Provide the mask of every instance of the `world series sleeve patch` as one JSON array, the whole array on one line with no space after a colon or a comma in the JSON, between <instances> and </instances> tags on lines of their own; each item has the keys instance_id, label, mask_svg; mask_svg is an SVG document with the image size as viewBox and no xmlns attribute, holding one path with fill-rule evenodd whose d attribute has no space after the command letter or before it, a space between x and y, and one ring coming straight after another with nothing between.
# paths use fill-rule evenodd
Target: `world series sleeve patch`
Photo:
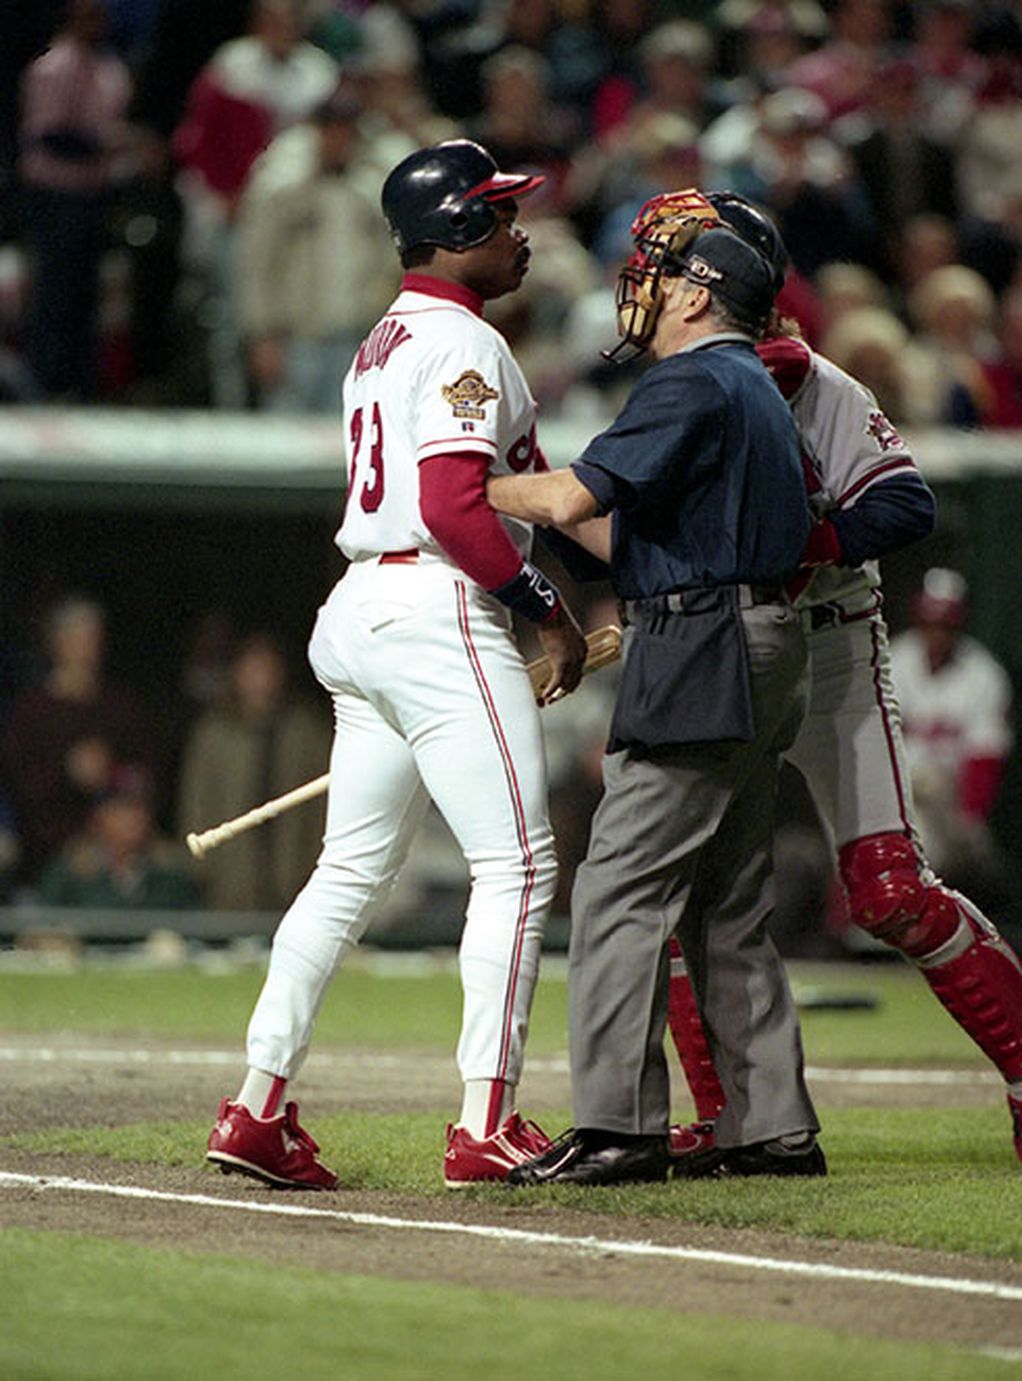
<instances>
[{"instance_id":1,"label":"world series sleeve patch","mask_svg":"<svg viewBox=\"0 0 1022 1381\"><path fill-rule=\"evenodd\" d=\"M443 400L451 406L454 417L482 420L485 416L485 403L499 398L499 392L487 384L483 377L478 371L470 369L462 372L453 384L445 384L440 387Z\"/></svg>"}]
</instances>

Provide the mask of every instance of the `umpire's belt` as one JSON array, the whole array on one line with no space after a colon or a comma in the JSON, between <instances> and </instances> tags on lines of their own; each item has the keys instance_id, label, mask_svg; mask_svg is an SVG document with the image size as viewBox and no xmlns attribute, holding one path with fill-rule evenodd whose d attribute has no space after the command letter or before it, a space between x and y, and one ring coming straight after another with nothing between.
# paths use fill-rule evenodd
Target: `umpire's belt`
<instances>
[{"instance_id":1,"label":"umpire's belt","mask_svg":"<svg viewBox=\"0 0 1022 1381\"><path fill-rule=\"evenodd\" d=\"M738 607L742 609L760 605L789 604L786 588L780 584L741 584L734 587L727 586L693 587L652 596L619 600L619 613L624 624L633 624L637 620L670 613L691 614L706 612L718 605L729 590L736 590Z\"/></svg>"}]
</instances>

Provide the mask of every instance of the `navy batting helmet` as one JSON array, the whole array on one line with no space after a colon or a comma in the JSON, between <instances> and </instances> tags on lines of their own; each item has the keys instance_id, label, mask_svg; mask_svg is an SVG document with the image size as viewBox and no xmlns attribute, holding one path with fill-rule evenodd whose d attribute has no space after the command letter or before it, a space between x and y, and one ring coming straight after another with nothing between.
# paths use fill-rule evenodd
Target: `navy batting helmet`
<instances>
[{"instance_id":1,"label":"navy batting helmet","mask_svg":"<svg viewBox=\"0 0 1022 1381\"><path fill-rule=\"evenodd\" d=\"M528 194L545 180L541 175L501 173L489 152L479 144L464 138L440 143L410 154L389 173L382 190L381 204L399 254L423 244L460 250L486 242L497 226L497 219L491 203Z\"/></svg>"},{"instance_id":2,"label":"navy batting helmet","mask_svg":"<svg viewBox=\"0 0 1022 1381\"><path fill-rule=\"evenodd\" d=\"M743 240L764 256L772 269L776 292L783 286L789 258L782 236L768 216L739 194L728 191L707 193L707 200L716 210L721 220Z\"/></svg>"}]
</instances>

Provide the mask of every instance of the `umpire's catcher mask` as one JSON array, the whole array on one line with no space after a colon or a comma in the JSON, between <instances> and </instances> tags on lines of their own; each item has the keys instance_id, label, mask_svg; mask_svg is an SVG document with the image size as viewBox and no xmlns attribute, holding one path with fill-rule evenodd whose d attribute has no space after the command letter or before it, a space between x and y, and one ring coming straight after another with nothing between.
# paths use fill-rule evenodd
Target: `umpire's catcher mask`
<instances>
[{"instance_id":1,"label":"umpire's catcher mask","mask_svg":"<svg viewBox=\"0 0 1022 1381\"><path fill-rule=\"evenodd\" d=\"M501 173L489 151L471 140L460 139L447 141L413 152L394 168L385 181L381 196L382 208L399 254L421 245L433 245L460 251L484 243L496 230L497 218L492 203L528 195L545 181L543 175Z\"/></svg>"},{"instance_id":2,"label":"umpire's catcher mask","mask_svg":"<svg viewBox=\"0 0 1022 1381\"><path fill-rule=\"evenodd\" d=\"M663 300L663 277L679 275L684 251L701 231L720 223L719 214L704 195L694 188L657 195L644 204L630 227L635 249L618 276L616 295L618 333L622 338L618 346L603 355L610 361L623 362L645 351L652 339Z\"/></svg>"}]
</instances>

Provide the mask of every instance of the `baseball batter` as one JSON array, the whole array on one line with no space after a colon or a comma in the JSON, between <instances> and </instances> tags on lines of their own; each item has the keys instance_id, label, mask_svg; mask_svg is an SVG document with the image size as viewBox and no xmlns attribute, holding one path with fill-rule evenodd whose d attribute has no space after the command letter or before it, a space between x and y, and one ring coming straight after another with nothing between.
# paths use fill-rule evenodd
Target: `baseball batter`
<instances>
[{"instance_id":1,"label":"baseball batter","mask_svg":"<svg viewBox=\"0 0 1022 1381\"><path fill-rule=\"evenodd\" d=\"M894 691L877 558L931 531L935 505L906 445L867 389L796 337L774 333L758 350L791 407L801 436L810 501L817 517L792 596L802 615L809 649L810 702L799 736L787 757L800 769L833 836L852 920L914 962L939 1000L1005 1076L1017 1155L1022 1159L1022 964L988 919L966 897L942 885L923 856L916 829L898 705ZM713 1122L724 1100L678 951L674 951L669 1023L696 1101L697 1123L672 1130L672 1151L691 1159L691 1173L734 1173L712 1148ZM720 193L709 198L727 225L762 250L782 276L787 256L772 223L740 199Z\"/></svg>"},{"instance_id":2,"label":"baseball batter","mask_svg":"<svg viewBox=\"0 0 1022 1381\"><path fill-rule=\"evenodd\" d=\"M502 174L483 147L461 139L416 152L391 171L381 201L406 272L398 299L362 343L342 390L348 465L346 511L336 541L351 564L319 612L308 650L315 674L334 699L335 725L324 845L318 865L277 929L268 975L248 1031L248 1075L236 1101L224 1101L209 1143L208 1159L275 1184L333 1189L338 1178L320 1162L283 1090L300 1068L326 988L399 870L429 796L436 802L468 860L471 888L459 957L465 1004L457 1060L465 1086L460 1119L448 1131L443 1174L449 1188L499 1178L550 1142L514 1108L543 929L555 885L556 861L546 802L546 777L537 706L510 628L513 610L533 621L552 668L545 699L573 690L581 675L586 643L555 589L529 562L530 525L498 518L485 501L485 477L545 467L536 442L534 401L502 337L482 319L483 303L518 287L528 267L527 235L515 225L516 202L543 179Z\"/></svg>"}]
</instances>

